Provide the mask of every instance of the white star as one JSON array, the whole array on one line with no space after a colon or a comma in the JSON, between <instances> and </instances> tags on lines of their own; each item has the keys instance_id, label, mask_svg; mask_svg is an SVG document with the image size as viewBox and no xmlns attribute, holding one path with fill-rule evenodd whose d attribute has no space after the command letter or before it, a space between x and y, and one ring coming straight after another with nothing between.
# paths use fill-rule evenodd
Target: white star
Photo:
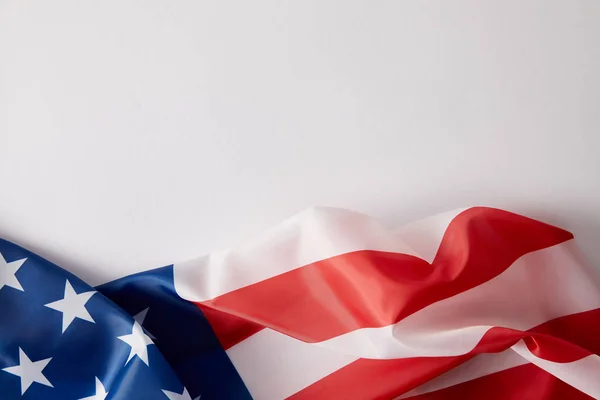
<instances>
[{"instance_id":1,"label":"white star","mask_svg":"<svg viewBox=\"0 0 600 400\"><path fill-rule=\"evenodd\" d=\"M2 254L0 252L0 288L1 290L4 286L8 286L21 291L25 291L16 277L15 274L27 259L25 258L7 263Z\"/></svg>"},{"instance_id":2,"label":"white star","mask_svg":"<svg viewBox=\"0 0 600 400\"><path fill-rule=\"evenodd\" d=\"M165 390L162 390L164 394L168 397L169 400L192 400L190 395L186 388L184 387L182 394L178 394L178 393ZM199 400L202 396L198 396L198 397L193 400Z\"/></svg>"},{"instance_id":3,"label":"white star","mask_svg":"<svg viewBox=\"0 0 600 400\"><path fill-rule=\"evenodd\" d=\"M129 356L125 364L127 364L133 357L137 355L145 364L149 366L147 346L153 344L152 340L145 334L142 328L136 320L132 327L132 333L128 335L120 336L117 338L128 344L131 348Z\"/></svg>"},{"instance_id":4,"label":"white star","mask_svg":"<svg viewBox=\"0 0 600 400\"><path fill-rule=\"evenodd\" d=\"M95 322L85 307L85 305L90 298L97 292L93 291L90 291L78 294L76 293L68 280L66 280L64 296L62 300L58 300L44 305L45 306L63 313L62 324L62 332L64 333L76 317L93 323Z\"/></svg>"},{"instance_id":5,"label":"white star","mask_svg":"<svg viewBox=\"0 0 600 400\"><path fill-rule=\"evenodd\" d=\"M108 392L106 392L105 388L102 383L98 377L96 377L95 380L95 395L94 395L79 399L80 400L105 400L105 399L108 394Z\"/></svg>"},{"instance_id":6,"label":"white star","mask_svg":"<svg viewBox=\"0 0 600 400\"><path fill-rule=\"evenodd\" d=\"M21 348L19 348L19 365L11 367L5 368L2 370L20 377L21 379L21 394L23 395L34 381L47 386L54 387L42 373L42 371L52 359L52 357L34 362L32 362Z\"/></svg>"},{"instance_id":7,"label":"white star","mask_svg":"<svg viewBox=\"0 0 600 400\"><path fill-rule=\"evenodd\" d=\"M135 321L137 321L139 325L143 327L143 323L145 319L149 309L149 307L148 307L134 316ZM145 327L144 330L147 334L152 340L156 340L156 339L150 332L149 333Z\"/></svg>"}]
</instances>

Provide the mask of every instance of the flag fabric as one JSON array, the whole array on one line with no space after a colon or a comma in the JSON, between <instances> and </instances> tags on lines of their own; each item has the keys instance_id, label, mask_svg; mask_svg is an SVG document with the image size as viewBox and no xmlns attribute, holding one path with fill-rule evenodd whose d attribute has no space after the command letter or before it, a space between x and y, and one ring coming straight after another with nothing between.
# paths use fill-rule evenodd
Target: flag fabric
<instances>
[{"instance_id":1,"label":"flag fabric","mask_svg":"<svg viewBox=\"0 0 600 400\"><path fill-rule=\"evenodd\" d=\"M157 348L139 323L122 309L73 275L21 248L5 241L0 242L0 399L78 399L93 400L116 399L152 399L168 393L181 393L184 385Z\"/></svg>"},{"instance_id":2,"label":"flag fabric","mask_svg":"<svg viewBox=\"0 0 600 400\"><path fill-rule=\"evenodd\" d=\"M124 277L93 288L66 271L10 242L0 240L0 399L256 399L260 400L305 399L580 399L600 398L600 287L596 271L585 263L568 231L499 209L476 207L434 216L397 229L389 229L370 217L344 210L323 208L310 209L247 243L185 262Z\"/></svg>"}]
</instances>

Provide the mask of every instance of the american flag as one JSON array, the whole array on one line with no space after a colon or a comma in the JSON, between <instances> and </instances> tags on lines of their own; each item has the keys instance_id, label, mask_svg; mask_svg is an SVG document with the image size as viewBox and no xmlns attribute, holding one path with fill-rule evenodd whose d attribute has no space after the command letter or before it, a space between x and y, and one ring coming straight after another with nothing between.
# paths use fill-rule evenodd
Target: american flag
<instances>
[{"instance_id":1,"label":"american flag","mask_svg":"<svg viewBox=\"0 0 600 400\"><path fill-rule=\"evenodd\" d=\"M339 209L317 208L304 212L259 237L228 250L122 278L94 288L50 262L8 241L0 241L0 399L145 399L295 399L587 399L600 397L600 287L596 269L588 267L574 244L571 232L496 208L474 207L434 216L394 230L367 216Z\"/></svg>"}]
</instances>

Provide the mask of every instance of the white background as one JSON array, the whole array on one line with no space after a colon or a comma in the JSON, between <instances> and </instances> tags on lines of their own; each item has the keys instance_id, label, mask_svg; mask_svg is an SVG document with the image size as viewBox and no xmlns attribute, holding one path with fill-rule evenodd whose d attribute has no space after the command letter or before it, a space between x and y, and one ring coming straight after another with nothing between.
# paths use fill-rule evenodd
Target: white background
<instances>
[{"instance_id":1,"label":"white background","mask_svg":"<svg viewBox=\"0 0 600 400\"><path fill-rule=\"evenodd\" d=\"M472 205L498 206L558 224L574 232L588 257L600 264L600 0L522 0L266 1L0 0L0 234L45 256L95 284L129 272L161 266L233 245L311 205L331 205L362 211L395 225L445 210Z\"/></svg>"}]
</instances>

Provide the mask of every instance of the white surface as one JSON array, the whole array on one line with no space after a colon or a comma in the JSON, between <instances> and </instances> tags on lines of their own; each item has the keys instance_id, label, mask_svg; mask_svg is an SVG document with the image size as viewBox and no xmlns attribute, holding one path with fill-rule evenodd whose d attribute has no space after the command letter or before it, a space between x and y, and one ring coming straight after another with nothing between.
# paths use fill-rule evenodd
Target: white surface
<instances>
[{"instance_id":1,"label":"white surface","mask_svg":"<svg viewBox=\"0 0 600 400\"><path fill-rule=\"evenodd\" d=\"M311 205L341 206L368 213L392 225L450 209L476 204L497 206L544 219L574 231L588 256L599 265L600 211L600 23L600 4L597 0L399 1L155 1L41 1L3 0L0 7L0 235L32 249L93 282L103 281L114 268L128 273L179 261L237 243Z\"/></svg>"}]
</instances>

